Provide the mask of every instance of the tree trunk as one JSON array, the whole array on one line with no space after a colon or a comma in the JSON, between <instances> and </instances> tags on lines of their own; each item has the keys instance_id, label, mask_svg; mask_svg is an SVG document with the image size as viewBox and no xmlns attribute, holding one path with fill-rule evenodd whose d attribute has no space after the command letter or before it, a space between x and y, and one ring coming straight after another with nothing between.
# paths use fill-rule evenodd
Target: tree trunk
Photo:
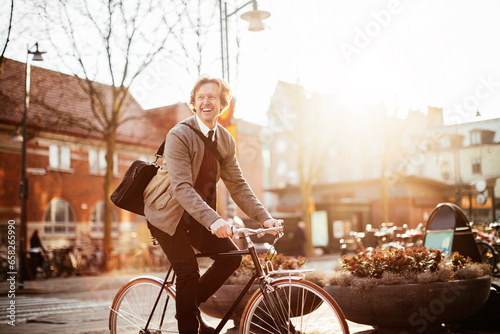
<instances>
[{"instance_id":1,"label":"tree trunk","mask_svg":"<svg viewBox=\"0 0 500 334\"><path fill-rule=\"evenodd\" d=\"M300 186L299 184L301 203L301 214L302 220L305 224L306 239L305 254L308 258L314 256L314 251L312 241L312 223L311 223L309 199L311 196L312 191L312 187L310 179L310 175L307 173L304 159L306 158L303 149L303 145L299 145L299 159L298 163L300 179Z\"/></svg>"},{"instance_id":2,"label":"tree trunk","mask_svg":"<svg viewBox=\"0 0 500 334\"><path fill-rule=\"evenodd\" d=\"M314 248L312 242L312 225L310 207L311 187L306 184L301 184L301 203L302 219L306 226L305 230L306 234L306 241L305 254L308 258L314 256Z\"/></svg>"},{"instance_id":3,"label":"tree trunk","mask_svg":"<svg viewBox=\"0 0 500 334\"><path fill-rule=\"evenodd\" d=\"M107 257L109 256L113 247L112 240L113 207L113 204L110 199L111 194L114 188L114 160L116 136L116 130L111 129L106 137L107 150L105 156L107 165L106 170L104 186L104 192L105 196L104 201L104 233L103 248ZM106 269L112 269L107 267L106 263Z\"/></svg>"}]
</instances>

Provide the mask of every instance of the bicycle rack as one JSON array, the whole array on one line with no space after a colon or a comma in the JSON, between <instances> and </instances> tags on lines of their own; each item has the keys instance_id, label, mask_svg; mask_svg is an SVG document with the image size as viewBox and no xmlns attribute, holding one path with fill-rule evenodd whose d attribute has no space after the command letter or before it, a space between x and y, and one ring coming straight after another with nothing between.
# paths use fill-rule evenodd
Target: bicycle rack
<instances>
[{"instance_id":1,"label":"bicycle rack","mask_svg":"<svg viewBox=\"0 0 500 334\"><path fill-rule=\"evenodd\" d=\"M467 217L461 208L455 204L451 203L440 203L435 208L428 219L426 231L424 237L424 245L429 248L442 250L445 255L457 252L466 257L470 257L473 262L483 262L478 249Z\"/></svg>"}]
</instances>

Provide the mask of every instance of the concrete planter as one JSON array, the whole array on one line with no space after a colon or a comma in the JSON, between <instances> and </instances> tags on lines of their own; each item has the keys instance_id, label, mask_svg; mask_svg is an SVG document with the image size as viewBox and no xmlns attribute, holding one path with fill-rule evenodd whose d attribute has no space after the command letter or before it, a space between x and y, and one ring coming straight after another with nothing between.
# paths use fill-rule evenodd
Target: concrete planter
<instances>
[{"instance_id":1,"label":"concrete planter","mask_svg":"<svg viewBox=\"0 0 500 334\"><path fill-rule=\"evenodd\" d=\"M225 284L210 298L204 303L200 304L200 310L204 313L212 317L222 319L234 301L243 289L245 285L235 285ZM245 307L250 298L258 288L258 286L254 285L235 310L231 318L235 323L235 325L238 325Z\"/></svg>"},{"instance_id":2,"label":"concrete planter","mask_svg":"<svg viewBox=\"0 0 500 334\"><path fill-rule=\"evenodd\" d=\"M204 313L212 317L222 319L231 306L234 301L243 289L245 285L235 285L225 284L208 300L200 305L200 310ZM290 302L292 314L292 317L296 316L293 311L298 309L302 312L305 310L313 311L321 305L322 301L311 295L304 297L296 287L289 290L286 297L282 297L283 305ZM238 326L242 315L247 303L259 287L258 285L254 285L235 310L231 318L234 322L236 327ZM300 302L299 301L304 303L303 308L293 307ZM267 315L262 315L260 316L264 317Z\"/></svg>"},{"instance_id":3,"label":"concrete planter","mask_svg":"<svg viewBox=\"0 0 500 334\"><path fill-rule=\"evenodd\" d=\"M335 286L329 285L324 288L337 302L348 320L358 323L374 326L378 333L443 333L448 332L442 327L442 323L455 321L466 318L479 310L488 298L491 280L490 275L475 279L419 284L395 285L380 285L366 291L355 290L349 286Z\"/></svg>"}]
</instances>

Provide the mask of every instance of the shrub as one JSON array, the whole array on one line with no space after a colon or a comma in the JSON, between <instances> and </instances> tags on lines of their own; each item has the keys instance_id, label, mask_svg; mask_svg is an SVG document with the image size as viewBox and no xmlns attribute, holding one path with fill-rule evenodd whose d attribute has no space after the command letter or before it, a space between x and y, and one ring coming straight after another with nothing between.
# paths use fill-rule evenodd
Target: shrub
<instances>
[{"instance_id":1,"label":"shrub","mask_svg":"<svg viewBox=\"0 0 500 334\"><path fill-rule=\"evenodd\" d=\"M379 248L372 252L366 252L350 257L343 256L342 261L342 267L347 271L358 277L366 277L381 278L383 273L386 272L397 274L412 272L420 273L429 270L432 272L436 271L443 259L441 250L427 249L423 246L416 246L403 249L391 249L383 250ZM469 259L463 262L457 261L457 266L463 265L471 260Z\"/></svg>"},{"instance_id":2,"label":"shrub","mask_svg":"<svg viewBox=\"0 0 500 334\"><path fill-rule=\"evenodd\" d=\"M361 290L365 290L377 285L404 284L419 283L444 282L454 280L475 278L490 274L489 266L482 263L474 263L469 259L455 252L447 263L440 250L428 249L423 246L417 246L403 249L378 249L369 253L360 253L354 256L342 258L343 271L324 277L328 284L350 286Z\"/></svg>"}]
</instances>

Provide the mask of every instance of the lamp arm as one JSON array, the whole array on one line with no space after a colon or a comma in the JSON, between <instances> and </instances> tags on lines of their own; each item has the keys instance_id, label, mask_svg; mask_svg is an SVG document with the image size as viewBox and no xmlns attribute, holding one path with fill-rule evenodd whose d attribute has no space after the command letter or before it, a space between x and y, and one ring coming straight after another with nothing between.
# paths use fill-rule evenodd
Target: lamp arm
<instances>
[{"instance_id":1,"label":"lamp arm","mask_svg":"<svg viewBox=\"0 0 500 334\"><path fill-rule=\"evenodd\" d=\"M242 9L250 4L254 3L253 4L254 10L258 9L257 8L256 2L255 0L251 0L238 8L231 13L226 15L225 19L227 20L227 18L228 18L235 14Z\"/></svg>"}]
</instances>

